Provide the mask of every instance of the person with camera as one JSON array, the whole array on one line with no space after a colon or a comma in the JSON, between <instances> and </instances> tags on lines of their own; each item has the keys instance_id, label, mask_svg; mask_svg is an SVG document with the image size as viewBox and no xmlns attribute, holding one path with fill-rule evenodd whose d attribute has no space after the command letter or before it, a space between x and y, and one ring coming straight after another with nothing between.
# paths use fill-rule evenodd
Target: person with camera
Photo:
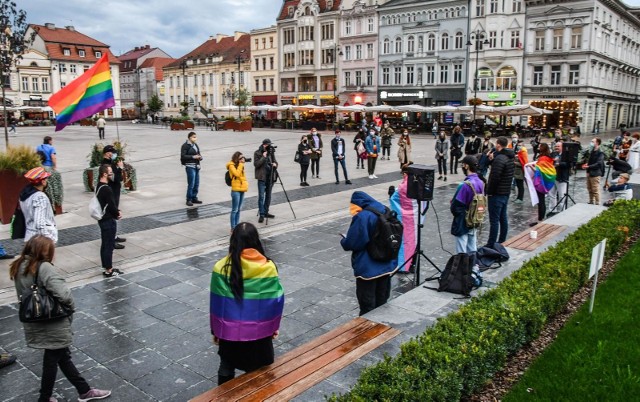
<instances>
[{"instance_id":1,"label":"person with camera","mask_svg":"<svg viewBox=\"0 0 640 402\"><path fill-rule=\"evenodd\" d=\"M375 168L378 155L381 149L380 138L376 134L376 130L372 128L369 130L369 134L366 138L364 142L367 154L367 160L369 179L374 179L378 177L375 174Z\"/></svg>"},{"instance_id":2,"label":"person with camera","mask_svg":"<svg viewBox=\"0 0 640 402\"><path fill-rule=\"evenodd\" d=\"M628 183L630 176L628 173L620 173L615 184L606 188L611 195L611 199L603 203L603 206L609 207L614 204L618 200L631 200L633 197L633 190Z\"/></svg>"},{"instance_id":3,"label":"person with camera","mask_svg":"<svg viewBox=\"0 0 640 402\"><path fill-rule=\"evenodd\" d=\"M310 155L311 164L312 178L320 179L319 174L319 163L322 156L322 152L323 144L321 137L316 128L312 128L310 134L307 136L312 152Z\"/></svg>"},{"instance_id":4,"label":"person with camera","mask_svg":"<svg viewBox=\"0 0 640 402\"><path fill-rule=\"evenodd\" d=\"M582 165L582 169L586 170L587 176L587 187L589 195L589 204L593 204L600 205L600 179L604 174L604 155L602 151L600 151L601 140L598 136L591 140L589 147L589 157L587 162Z\"/></svg>"},{"instance_id":5,"label":"person with camera","mask_svg":"<svg viewBox=\"0 0 640 402\"><path fill-rule=\"evenodd\" d=\"M37 322L22 322L27 346L34 349L44 350L42 366L41 382L38 402L57 402L52 396L59 367L65 376L78 392L78 401L82 402L106 398L110 395L111 391L91 388L85 379L79 372L71 359L72 331L72 316ZM27 242L19 257L10 265L9 274L14 283L18 300L37 281L38 286L44 289L60 303L73 312L75 308L74 301L71 290L66 284L64 278L52 263L55 252L54 242L50 238L40 235L36 235Z\"/></svg>"},{"instance_id":6,"label":"person with camera","mask_svg":"<svg viewBox=\"0 0 640 402\"><path fill-rule=\"evenodd\" d=\"M303 135L300 140L297 151L299 155L298 164L299 162L301 170L300 173L300 186L307 187L305 186L310 186L307 181L307 174L311 160L312 150L311 146L309 144L309 140L307 136Z\"/></svg>"},{"instance_id":7,"label":"person with camera","mask_svg":"<svg viewBox=\"0 0 640 402\"><path fill-rule=\"evenodd\" d=\"M465 155L470 155L476 157L474 156L481 152L480 151L482 144L482 140L478 137L477 137L475 132L472 132L470 137L467 141L465 147Z\"/></svg>"},{"instance_id":8,"label":"person with camera","mask_svg":"<svg viewBox=\"0 0 640 402\"><path fill-rule=\"evenodd\" d=\"M113 177L108 184L112 190L115 203L117 208L119 208L119 204L121 192L121 187L123 179L124 162L122 158L118 158L117 149L112 145L108 145L103 148L103 158L102 165L107 164L112 167ZM120 243L126 242L126 238L118 237L116 229L116 242L115 249L123 249L126 247Z\"/></svg>"},{"instance_id":9,"label":"person with camera","mask_svg":"<svg viewBox=\"0 0 640 402\"><path fill-rule=\"evenodd\" d=\"M453 130L449 141L450 143L450 165L449 170L451 174L458 174L458 166L459 160L462 156L462 147L464 144L464 137L461 130L460 126L456 126Z\"/></svg>"},{"instance_id":10,"label":"person with camera","mask_svg":"<svg viewBox=\"0 0 640 402\"><path fill-rule=\"evenodd\" d=\"M334 164L334 171L336 180L335 184L340 184L339 178L338 167L339 163L342 167L343 174L345 179L345 184L349 185L353 183L348 179L345 156L346 144L343 138L341 138L341 134L340 130L335 130L335 137L331 141L331 147Z\"/></svg>"},{"instance_id":11,"label":"person with camera","mask_svg":"<svg viewBox=\"0 0 640 402\"><path fill-rule=\"evenodd\" d=\"M232 156L231 160L225 165L231 178L231 191L232 207L230 217L231 232L236 227L239 222L240 214L245 194L248 190L248 182L245 173L245 162L251 162L251 157L247 160L241 152L237 151Z\"/></svg>"},{"instance_id":12,"label":"person with camera","mask_svg":"<svg viewBox=\"0 0 640 402\"><path fill-rule=\"evenodd\" d=\"M103 275L108 278L118 276L123 273L118 269L113 267L112 258L113 260L113 251L117 246L116 240L117 220L121 219L122 215L116 204L113 192L109 184L114 178L112 167L108 163L100 166L98 171L99 177L99 181L96 190L96 197L100 203L100 207L104 214L98 222L100 228L101 238L100 254L102 267L104 270Z\"/></svg>"},{"instance_id":13,"label":"person with camera","mask_svg":"<svg viewBox=\"0 0 640 402\"><path fill-rule=\"evenodd\" d=\"M199 182L200 163L203 159L198 145L197 144L197 136L195 132L189 132L187 141L181 146L181 163L185 168L188 184L186 195L186 206L193 206L193 204L203 204L198 198Z\"/></svg>"},{"instance_id":14,"label":"person with camera","mask_svg":"<svg viewBox=\"0 0 640 402\"><path fill-rule=\"evenodd\" d=\"M275 148L270 139L266 138L262 142L261 146L254 152L253 162L255 170L255 177L258 182L258 191L259 223L263 223L265 218L275 218L275 216L269 213L273 183L277 178L277 170L278 164L275 155Z\"/></svg>"},{"instance_id":15,"label":"person with camera","mask_svg":"<svg viewBox=\"0 0 640 402\"><path fill-rule=\"evenodd\" d=\"M385 122L383 127L380 132L381 136L382 154L382 160L384 160L386 154L386 159L390 161L390 151L394 134L394 130L390 126L388 122Z\"/></svg>"}]
</instances>

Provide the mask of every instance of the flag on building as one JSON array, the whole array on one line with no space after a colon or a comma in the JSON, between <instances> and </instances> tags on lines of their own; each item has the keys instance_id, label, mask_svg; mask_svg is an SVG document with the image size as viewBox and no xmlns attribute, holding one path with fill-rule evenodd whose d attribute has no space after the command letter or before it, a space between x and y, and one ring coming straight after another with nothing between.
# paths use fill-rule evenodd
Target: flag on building
<instances>
[{"instance_id":1,"label":"flag on building","mask_svg":"<svg viewBox=\"0 0 640 402\"><path fill-rule=\"evenodd\" d=\"M72 123L100 112L115 105L112 84L110 68L108 58L108 53L105 53L96 64L79 77L51 96L48 102L49 106L57 113L56 127L55 131L60 131L66 126Z\"/></svg>"}]
</instances>

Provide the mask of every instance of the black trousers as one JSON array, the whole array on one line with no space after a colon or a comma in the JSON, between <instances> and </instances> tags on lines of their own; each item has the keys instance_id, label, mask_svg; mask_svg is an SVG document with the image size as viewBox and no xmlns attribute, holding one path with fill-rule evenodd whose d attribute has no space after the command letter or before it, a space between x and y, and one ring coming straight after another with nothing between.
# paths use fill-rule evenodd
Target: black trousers
<instances>
[{"instance_id":1,"label":"black trousers","mask_svg":"<svg viewBox=\"0 0 640 402\"><path fill-rule=\"evenodd\" d=\"M383 149L382 155L385 156L390 157L390 152L391 146L384 146L383 144L382 151Z\"/></svg>"},{"instance_id":2,"label":"black trousers","mask_svg":"<svg viewBox=\"0 0 640 402\"><path fill-rule=\"evenodd\" d=\"M523 200L524 192L524 179L514 179L516 185L517 191L517 199L521 201Z\"/></svg>"},{"instance_id":3,"label":"black trousers","mask_svg":"<svg viewBox=\"0 0 640 402\"><path fill-rule=\"evenodd\" d=\"M387 275L376 279L367 280L356 278L356 294L360 309L359 315L363 315L376 308L385 304L390 296L391 284L391 276Z\"/></svg>"},{"instance_id":4,"label":"black trousers","mask_svg":"<svg viewBox=\"0 0 640 402\"><path fill-rule=\"evenodd\" d=\"M108 269L112 268L112 263L113 251L115 247L115 242L117 226L115 219L104 219L98 222L101 230L101 241L100 254L102 267L105 269Z\"/></svg>"},{"instance_id":5,"label":"black trousers","mask_svg":"<svg viewBox=\"0 0 640 402\"><path fill-rule=\"evenodd\" d=\"M536 191L539 200L538 205L538 221L543 221L546 215L546 195L547 194Z\"/></svg>"},{"instance_id":6,"label":"black trousers","mask_svg":"<svg viewBox=\"0 0 640 402\"><path fill-rule=\"evenodd\" d=\"M368 174L370 175L374 175L375 173L375 169L377 158L369 156L367 160L368 170Z\"/></svg>"},{"instance_id":7,"label":"black trousers","mask_svg":"<svg viewBox=\"0 0 640 402\"><path fill-rule=\"evenodd\" d=\"M318 159L311 159L311 166L312 176L319 176L319 164L320 158L316 158Z\"/></svg>"},{"instance_id":8,"label":"black trousers","mask_svg":"<svg viewBox=\"0 0 640 402\"><path fill-rule=\"evenodd\" d=\"M44 349L43 368L40 393L39 402L48 402L53 392L57 374L57 368L59 367L65 376L75 387L80 395L86 393L91 389L87 382L80 374L71 359L71 354L69 348L67 348L51 350L52 349Z\"/></svg>"},{"instance_id":9,"label":"black trousers","mask_svg":"<svg viewBox=\"0 0 640 402\"><path fill-rule=\"evenodd\" d=\"M357 161L357 167L360 166L363 168L364 168L364 160L360 157L360 153L359 155L356 149Z\"/></svg>"},{"instance_id":10,"label":"black trousers","mask_svg":"<svg viewBox=\"0 0 640 402\"><path fill-rule=\"evenodd\" d=\"M451 174L457 173L458 168L459 158L457 151L455 153L451 150L450 157L450 169Z\"/></svg>"},{"instance_id":11,"label":"black trousers","mask_svg":"<svg viewBox=\"0 0 640 402\"><path fill-rule=\"evenodd\" d=\"M439 158L438 161L438 171L439 175L440 175L444 174L446 177L447 173L447 160L443 158Z\"/></svg>"},{"instance_id":12,"label":"black trousers","mask_svg":"<svg viewBox=\"0 0 640 402\"><path fill-rule=\"evenodd\" d=\"M309 164L302 164L300 165L301 169L300 178L300 182L303 183L307 181L307 175L309 167Z\"/></svg>"}]
</instances>

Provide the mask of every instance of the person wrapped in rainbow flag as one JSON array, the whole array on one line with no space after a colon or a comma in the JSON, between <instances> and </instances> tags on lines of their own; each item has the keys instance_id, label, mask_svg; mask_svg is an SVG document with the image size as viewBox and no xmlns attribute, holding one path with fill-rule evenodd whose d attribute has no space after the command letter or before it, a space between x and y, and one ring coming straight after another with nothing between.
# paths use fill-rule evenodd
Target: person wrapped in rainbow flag
<instances>
[{"instance_id":1,"label":"person wrapped in rainbow flag","mask_svg":"<svg viewBox=\"0 0 640 402\"><path fill-rule=\"evenodd\" d=\"M398 254L398 267L401 267L399 272L404 273L413 272L415 261L407 261L413 257L416 250L417 242L417 229L420 213L417 201L407 196L408 164L405 164L402 169L403 178L401 183L390 195L390 209L396 212L398 219L403 223L403 232L402 245Z\"/></svg>"},{"instance_id":2,"label":"person wrapped in rainbow flag","mask_svg":"<svg viewBox=\"0 0 640 402\"><path fill-rule=\"evenodd\" d=\"M536 222L530 223L530 226L534 226L545 218L546 214L546 206L545 197L554 186L556 178L556 172L553 158L551 158L549 145L545 143L541 143L539 147L539 156L536 161L525 165L528 167L527 178L529 185L533 184L533 188L536 194L531 193L532 205L538 204L538 218Z\"/></svg>"},{"instance_id":3,"label":"person wrapped in rainbow flag","mask_svg":"<svg viewBox=\"0 0 640 402\"><path fill-rule=\"evenodd\" d=\"M284 292L280 282L276 265L266 257L256 227L250 223L242 222L235 227L230 238L229 254L217 262L214 266L211 278L210 295L210 324L214 342L219 345L220 364L218 372L218 386L234 378L236 369L248 372L273 363L274 359L273 339L278 336L284 305Z\"/></svg>"}]
</instances>

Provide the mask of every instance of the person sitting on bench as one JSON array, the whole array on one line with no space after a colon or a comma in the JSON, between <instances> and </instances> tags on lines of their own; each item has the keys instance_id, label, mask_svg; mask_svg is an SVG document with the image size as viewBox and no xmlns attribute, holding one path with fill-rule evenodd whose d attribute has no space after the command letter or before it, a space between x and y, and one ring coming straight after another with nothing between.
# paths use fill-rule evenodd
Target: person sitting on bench
<instances>
[{"instance_id":1,"label":"person sitting on bench","mask_svg":"<svg viewBox=\"0 0 640 402\"><path fill-rule=\"evenodd\" d=\"M608 191L611 193L612 197L610 200L606 201L603 205L608 207L614 204L615 201L620 200L631 200L633 197L633 191L631 187L628 183L630 175L626 173L621 173L618 177L616 184L608 187Z\"/></svg>"}]
</instances>

